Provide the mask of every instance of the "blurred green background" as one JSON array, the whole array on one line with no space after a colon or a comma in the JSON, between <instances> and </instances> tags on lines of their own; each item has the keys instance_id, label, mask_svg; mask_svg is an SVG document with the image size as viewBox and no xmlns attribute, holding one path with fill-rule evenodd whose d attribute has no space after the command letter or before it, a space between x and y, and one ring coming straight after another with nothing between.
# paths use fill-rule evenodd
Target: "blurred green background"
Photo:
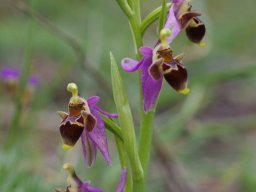
<instances>
[{"instance_id":1,"label":"blurred green background","mask_svg":"<svg viewBox=\"0 0 256 192\"><path fill-rule=\"evenodd\" d=\"M33 9L35 14L43 15L45 22L51 21L54 30L50 31L46 26L15 7L10 1L2 0L0 4L0 67L22 67L25 61L27 47L31 44L31 73L39 78L39 83L34 92L32 100L22 113L22 118L16 133L15 146L9 150L4 150L3 146L15 111L15 102L1 83L0 104L0 191L11 192L53 191L57 187L65 188L67 174L62 169L62 163L69 162L75 165L78 174L82 180L91 180L92 185L100 187L106 191L115 191L120 177L120 169L113 135L107 134L113 163L112 167L108 167L98 152L97 164L92 168L85 168L79 142L73 150L67 152L62 150L58 127L60 120L56 113L57 109L66 111L70 95L66 91L67 82L76 82L79 86L81 94L86 98L92 95L99 95L101 99L100 106L109 111L115 111L111 90L109 53L110 49L119 61L125 57L134 57L132 39L127 20L115 1L77 0L73 1L57 0L53 1L35 0L26 1ZM189 42L182 32L172 45L175 54L185 52L184 63L188 69L191 92L188 96L177 94L165 83L160 99L155 122L155 130L152 154L152 160L147 191L196 192L255 192L256 188L256 90L256 64L255 57L256 43L255 0L239 0L193 0L193 9L200 11L207 28L206 47L202 48ZM136 123L139 123L137 74L126 74L121 69ZM161 0L142 0L142 13L143 17L161 4ZM152 46L157 38L156 22L149 29L144 38L145 45ZM80 47L74 49L68 40L60 35L66 34L77 42ZM80 59L85 56L85 66L91 66L89 69L79 64Z\"/></svg>"}]
</instances>

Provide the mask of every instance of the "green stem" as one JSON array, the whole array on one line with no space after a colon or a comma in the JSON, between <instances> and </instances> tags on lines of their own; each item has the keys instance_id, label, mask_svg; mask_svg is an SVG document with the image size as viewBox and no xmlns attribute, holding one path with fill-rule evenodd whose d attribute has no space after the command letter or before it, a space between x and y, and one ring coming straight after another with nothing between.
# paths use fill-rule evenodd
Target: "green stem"
<instances>
[{"instance_id":1,"label":"green stem","mask_svg":"<svg viewBox=\"0 0 256 192\"><path fill-rule=\"evenodd\" d=\"M155 111L156 105L152 110L147 113L144 113L143 106L143 100L142 87L140 87L140 116L141 120L140 131L139 156L143 169L144 177L139 180L134 180L134 191L143 192L145 185L145 177L147 174L150 155L152 138L153 132L153 120L155 115ZM140 0L127 0L134 13L132 17L128 17L134 43L136 56L139 61L142 56L139 51L139 48L143 46L143 35L147 27L154 21L159 17L160 12L165 13L165 7L161 7L156 10L145 19L143 23L141 23ZM141 70L139 74L139 78L140 86L142 81L141 78ZM164 18L164 15L161 17ZM163 21L160 22L163 23Z\"/></svg>"},{"instance_id":2,"label":"green stem","mask_svg":"<svg viewBox=\"0 0 256 192\"><path fill-rule=\"evenodd\" d=\"M126 154L124 145L123 140L122 141L119 137L115 136L115 139L118 151L120 163L122 168L126 167L127 170L130 170L128 171L127 172L127 177L124 191L126 192L130 192L133 191L133 183L131 171L131 167L129 165L127 152Z\"/></svg>"},{"instance_id":3,"label":"green stem","mask_svg":"<svg viewBox=\"0 0 256 192\"><path fill-rule=\"evenodd\" d=\"M104 123L107 129L115 135L115 137L118 137L123 143L123 139L121 129L114 121L108 118L103 115L101 115L102 119L103 117Z\"/></svg>"},{"instance_id":4,"label":"green stem","mask_svg":"<svg viewBox=\"0 0 256 192\"><path fill-rule=\"evenodd\" d=\"M123 11L129 19L130 18L133 16L133 12L130 6L126 0L116 0L118 4Z\"/></svg>"},{"instance_id":5,"label":"green stem","mask_svg":"<svg viewBox=\"0 0 256 192\"><path fill-rule=\"evenodd\" d=\"M140 181L134 181L134 189L136 189L136 191L143 192L145 187L145 176L147 175L148 169L149 156L150 152L150 147L152 139L153 126L152 126L154 115L154 110L146 114L144 113L143 108L143 100L142 89L140 86L140 109L141 125L140 134L141 134L140 138L139 153L140 159L143 169L144 174L144 178ZM129 19L131 30L132 32L135 49L136 56L138 60L141 59L141 55L139 52L139 48L143 46L143 39L141 31L141 26L140 5L140 1L136 0L134 4L134 17L131 19ZM139 80L141 86L141 70L139 74Z\"/></svg>"},{"instance_id":6,"label":"green stem","mask_svg":"<svg viewBox=\"0 0 256 192\"><path fill-rule=\"evenodd\" d=\"M143 46L143 41L140 29L141 24L140 5L140 0L135 0L133 5L134 13L134 17L130 18L129 21L132 34L135 48L135 51L137 59L141 59L141 55L139 51L139 48ZM142 178L139 179L141 180L133 180L134 186L134 191L139 192L143 192L145 183L144 177ZM140 88L141 102L141 107L142 105L142 91ZM140 81L141 83L141 73L139 76ZM144 176L146 175L144 174L143 174Z\"/></svg>"},{"instance_id":7,"label":"green stem","mask_svg":"<svg viewBox=\"0 0 256 192\"><path fill-rule=\"evenodd\" d=\"M166 0L162 0L162 9L159 15L159 20L158 29L158 33L160 33L160 32L164 26L166 19L166 13L167 15L166 6Z\"/></svg>"},{"instance_id":8,"label":"green stem","mask_svg":"<svg viewBox=\"0 0 256 192\"><path fill-rule=\"evenodd\" d=\"M144 113L142 117L141 125L140 130L140 137L139 150L139 154L142 166L144 171L144 175L147 176L148 174L148 167L150 156L151 147L152 143L153 127L153 121L155 114L155 108L154 108L146 114Z\"/></svg>"},{"instance_id":9,"label":"green stem","mask_svg":"<svg viewBox=\"0 0 256 192\"><path fill-rule=\"evenodd\" d=\"M140 31L141 29L141 35L144 36L144 34L147 28L155 21L159 18L159 15L162 10L162 6L161 6L157 8L147 15L143 20L141 24ZM171 3L167 3L166 8L166 13L168 12L171 6Z\"/></svg>"},{"instance_id":10,"label":"green stem","mask_svg":"<svg viewBox=\"0 0 256 192\"><path fill-rule=\"evenodd\" d=\"M141 21L140 6L140 0L135 0L134 3L134 16L131 18L129 18L129 21L132 34L135 48L135 52L137 59L140 59L141 57L141 55L139 51L139 48L143 46L143 41L142 36L140 30Z\"/></svg>"},{"instance_id":11,"label":"green stem","mask_svg":"<svg viewBox=\"0 0 256 192\"><path fill-rule=\"evenodd\" d=\"M131 192L133 188L132 174L131 173L132 171L128 161L128 156L125 150L123 137L122 136L121 128L112 120L102 115L102 117L104 121L106 127L110 132L114 134L119 157L120 164L123 169L125 166L128 171L127 172L127 176L125 188L125 192Z\"/></svg>"},{"instance_id":12,"label":"green stem","mask_svg":"<svg viewBox=\"0 0 256 192\"><path fill-rule=\"evenodd\" d=\"M22 67L21 74L21 76L19 80L19 84L16 97L15 104L15 110L14 115L12 119L10 127L8 131L8 135L5 144L5 148L11 148L15 142L17 134L18 134L18 129L20 125L20 122L23 111L23 102L22 104L23 95L27 85L27 81L29 76L31 64L32 41L33 31L32 27L32 23L28 23L28 31L26 47L24 63Z\"/></svg>"},{"instance_id":13,"label":"green stem","mask_svg":"<svg viewBox=\"0 0 256 192\"><path fill-rule=\"evenodd\" d=\"M141 183L137 183L140 192L143 192L145 187L145 178L147 174L148 170L148 164L149 160L152 137L153 129L153 125L152 127L155 111L154 109L148 113L144 113L143 106L143 102L142 87L140 87L140 114L141 120L140 133L140 137L139 154L141 163L143 168L144 176L143 181L142 179ZM143 46L143 39L141 31L141 27L140 6L140 1L135 1L134 15L135 15L133 19L130 22L132 32L135 46L135 50L137 59L141 59L141 55L139 52L139 48ZM141 71L139 74L140 84L141 86Z\"/></svg>"}]
</instances>

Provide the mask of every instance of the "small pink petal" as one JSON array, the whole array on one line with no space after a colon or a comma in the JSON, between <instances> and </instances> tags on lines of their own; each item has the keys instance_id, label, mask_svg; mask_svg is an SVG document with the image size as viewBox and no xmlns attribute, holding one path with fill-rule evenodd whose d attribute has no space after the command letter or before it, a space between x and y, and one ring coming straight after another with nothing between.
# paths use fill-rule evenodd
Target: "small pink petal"
<instances>
[{"instance_id":1,"label":"small pink petal","mask_svg":"<svg viewBox=\"0 0 256 192\"><path fill-rule=\"evenodd\" d=\"M92 96L88 98L87 101L87 102L89 106L93 106L97 104L98 101L99 103L100 97L96 96Z\"/></svg>"},{"instance_id":2,"label":"small pink petal","mask_svg":"<svg viewBox=\"0 0 256 192\"><path fill-rule=\"evenodd\" d=\"M114 113L109 113L106 111L105 111L99 107L98 106L94 106L94 109L101 113L102 114L110 118L118 118L118 114Z\"/></svg>"},{"instance_id":3,"label":"small pink petal","mask_svg":"<svg viewBox=\"0 0 256 192\"><path fill-rule=\"evenodd\" d=\"M124 190L125 185L126 181L127 172L126 168L123 168L122 170L121 179L118 187L117 192L123 192Z\"/></svg>"},{"instance_id":4,"label":"small pink petal","mask_svg":"<svg viewBox=\"0 0 256 192\"><path fill-rule=\"evenodd\" d=\"M91 167L94 163L96 159L96 153L97 153L96 149L96 145L93 141L92 142L88 136L88 134L85 129L81 136L82 148L84 159L85 165L89 167ZM90 152L91 150L91 154Z\"/></svg>"},{"instance_id":5,"label":"small pink petal","mask_svg":"<svg viewBox=\"0 0 256 192\"><path fill-rule=\"evenodd\" d=\"M142 47L139 49L141 53L145 56L152 56L153 52L152 48L148 47Z\"/></svg>"},{"instance_id":6,"label":"small pink petal","mask_svg":"<svg viewBox=\"0 0 256 192\"><path fill-rule=\"evenodd\" d=\"M151 108L153 108L160 93L160 89L161 91L163 77L162 77L158 80L154 80L150 74L148 72L150 65L151 67L152 61L152 56L144 56L144 62L142 66L142 74L141 72L142 78L142 90L143 98L144 112L148 112Z\"/></svg>"},{"instance_id":7,"label":"small pink petal","mask_svg":"<svg viewBox=\"0 0 256 192\"><path fill-rule=\"evenodd\" d=\"M90 132L89 131L88 135L90 139L97 147L109 165L111 165L111 160L108 148L108 144L106 134L106 130L103 119L102 118L99 114L97 110L93 107L94 108L89 108L91 109L91 113L95 116L97 120L97 124L95 128Z\"/></svg>"},{"instance_id":8,"label":"small pink petal","mask_svg":"<svg viewBox=\"0 0 256 192\"><path fill-rule=\"evenodd\" d=\"M123 60L122 58L121 65L126 72L133 72L137 70L138 70L139 66L140 68L141 62L141 61L139 62L133 59L129 58L124 58Z\"/></svg>"}]
</instances>

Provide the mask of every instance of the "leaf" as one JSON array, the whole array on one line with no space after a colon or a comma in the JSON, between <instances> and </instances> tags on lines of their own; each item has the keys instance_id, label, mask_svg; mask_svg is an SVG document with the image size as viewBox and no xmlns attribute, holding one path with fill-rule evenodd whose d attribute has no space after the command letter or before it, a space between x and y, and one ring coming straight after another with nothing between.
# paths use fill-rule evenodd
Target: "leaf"
<instances>
[{"instance_id":1,"label":"leaf","mask_svg":"<svg viewBox=\"0 0 256 192\"><path fill-rule=\"evenodd\" d=\"M121 76L120 75L116 61L112 53L110 53L111 67L111 76L113 92L114 99L116 106L118 114L119 120L120 125L125 148L129 157L129 158L133 172L133 175L135 180L140 179L143 177L143 172L141 164L139 158L136 145L136 140L134 126L133 119L128 100Z\"/></svg>"}]
</instances>

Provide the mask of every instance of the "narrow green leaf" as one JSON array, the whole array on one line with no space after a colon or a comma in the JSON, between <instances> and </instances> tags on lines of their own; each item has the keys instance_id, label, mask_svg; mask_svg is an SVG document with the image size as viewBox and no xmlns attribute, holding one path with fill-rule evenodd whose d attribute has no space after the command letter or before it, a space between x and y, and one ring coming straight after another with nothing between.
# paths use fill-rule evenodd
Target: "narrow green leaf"
<instances>
[{"instance_id":1,"label":"narrow green leaf","mask_svg":"<svg viewBox=\"0 0 256 192\"><path fill-rule=\"evenodd\" d=\"M135 133L133 119L126 93L121 76L120 75L116 61L112 53L110 53L111 67L111 74L112 84L114 99L119 117L119 121L124 142L124 145L128 155L133 173L133 179L137 181L143 179L143 171L139 158L137 150Z\"/></svg>"}]
</instances>

